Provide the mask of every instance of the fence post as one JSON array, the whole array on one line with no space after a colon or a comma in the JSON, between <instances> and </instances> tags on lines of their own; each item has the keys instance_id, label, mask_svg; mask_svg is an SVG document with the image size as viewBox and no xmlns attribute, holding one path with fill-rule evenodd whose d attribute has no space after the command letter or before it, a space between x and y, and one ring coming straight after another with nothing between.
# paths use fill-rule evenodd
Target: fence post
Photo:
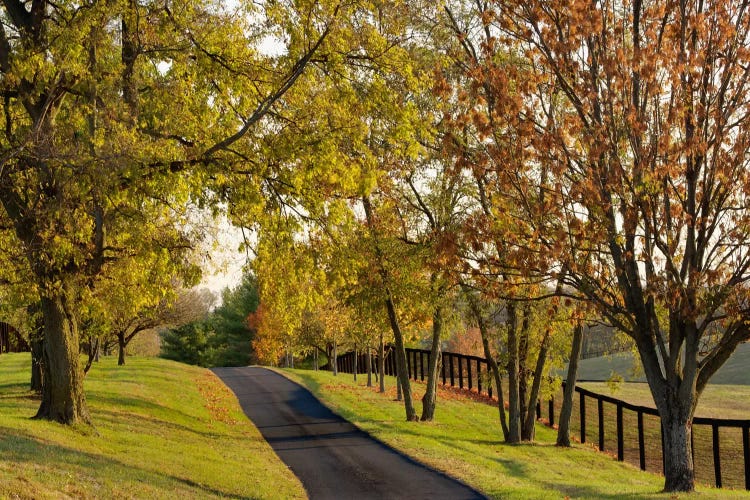
<instances>
[{"instance_id":1,"label":"fence post","mask_svg":"<svg viewBox=\"0 0 750 500\"><path fill-rule=\"evenodd\" d=\"M424 381L424 353L421 351L419 351L419 362L420 376L420 380Z\"/></svg>"},{"instance_id":2,"label":"fence post","mask_svg":"<svg viewBox=\"0 0 750 500\"><path fill-rule=\"evenodd\" d=\"M585 395L583 392L579 392L579 406L580 428L580 439L583 445L586 441L586 416Z\"/></svg>"},{"instance_id":3,"label":"fence post","mask_svg":"<svg viewBox=\"0 0 750 500\"><path fill-rule=\"evenodd\" d=\"M480 395L482 393L481 372L481 362L478 358L477 361L477 390Z\"/></svg>"},{"instance_id":4,"label":"fence post","mask_svg":"<svg viewBox=\"0 0 750 500\"><path fill-rule=\"evenodd\" d=\"M715 477L715 484L717 488L721 488L722 486L721 466L720 457L719 429L718 424L714 423L712 426L712 442L713 454Z\"/></svg>"},{"instance_id":5,"label":"fence post","mask_svg":"<svg viewBox=\"0 0 750 500\"><path fill-rule=\"evenodd\" d=\"M536 417L537 419L541 419L541 403L538 399L536 405Z\"/></svg>"},{"instance_id":6,"label":"fence post","mask_svg":"<svg viewBox=\"0 0 750 500\"><path fill-rule=\"evenodd\" d=\"M441 367L442 385L446 385L446 376L445 363L447 355L443 354L441 362Z\"/></svg>"},{"instance_id":7,"label":"fence post","mask_svg":"<svg viewBox=\"0 0 750 500\"><path fill-rule=\"evenodd\" d=\"M597 398L596 401L597 410L599 410L599 451L604 451L604 402L601 398Z\"/></svg>"},{"instance_id":8,"label":"fence post","mask_svg":"<svg viewBox=\"0 0 750 500\"><path fill-rule=\"evenodd\" d=\"M454 387L454 372L453 359L454 357L452 353L449 358L451 358L449 370L450 379L450 383L451 387Z\"/></svg>"},{"instance_id":9,"label":"fence post","mask_svg":"<svg viewBox=\"0 0 750 500\"><path fill-rule=\"evenodd\" d=\"M467 357L467 368L468 388L470 392L472 388L472 378L471 359Z\"/></svg>"},{"instance_id":10,"label":"fence post","mask_svg":"<svg viewBox=\"0 0 750 500\"><path fill-rule=\"evenodd\" d=\"M463 373L462 362L463 356L459 355L457 356L458 364L459 386L459 388L463 388Z\"/></svg>"},{"instance_id":11,"label":"fence post","mask_svg":"<svg viewBox=\"0 0 750 500\"><path fill-rule=\"evenodd\" d=\"M643 412L639 410L637 413L638 427L638 434L639 456L639 463L641 470L646 470L645 448L644 433L643 416Z\"/></svg>"},{"instance_id":12,"label":"fence post","mask_svg":"<svg viewBox=\"0 0 750 500\"><path fill-rule=\"evenodd\" d=\"M624 447L623 412L623 406L618 403L616 416L617 422L616 424L617 428L617 449L618 461L624 461Z\"/></svg>"}]
</instances>

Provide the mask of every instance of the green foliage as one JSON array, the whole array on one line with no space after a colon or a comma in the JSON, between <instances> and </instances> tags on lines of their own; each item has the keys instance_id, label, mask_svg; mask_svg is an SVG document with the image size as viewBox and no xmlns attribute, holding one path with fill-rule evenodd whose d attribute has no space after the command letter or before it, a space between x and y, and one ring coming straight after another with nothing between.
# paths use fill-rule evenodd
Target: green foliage
<instances>
[{"instance_id":1,"label":"green foliage","mask_svg":"<svg viewBox=\"0 0 750 500\"><path fill-rule=\"evenodd\" d=\"M207 318L192 322L162 332L162 357L200 366L244 366L250 364L251 344L253 333L247 323L247 316L256 311L259 305L259 298L256 278L250 274L245 274L240 284L232 289L226 288L222 293L222 304L209 314Z\"/></svg>"},{"instance_id":2,"label":"green foliage","mask_svg":"<svg viewBox=\"0 0 750 500\"><path fill-rule=\"evenodd\" d=\"M245 274L240 284L233 289L225 289L222 294L222 305L215 309L208 320L212 328L209 341L212 351L211 366L244 366L250 364L250 345L254 332L248 327L247 320L248 315L256 311L259 305L259 297L256 277L251 274Z\"/></svg>"},{"instance_id":3,"label":"green foliage","mask_svg":"<svg viewBox=\"0 0 750 500\"><path fill-rule=\"evenodd\" d=\"M162 334L162 349L161 356L165 358L190 364L202 366L209 366L214 353L209 343L209 338L214 334L207 322L197 321L173 329L165 330Z\"/></svg>"}]
</instances>

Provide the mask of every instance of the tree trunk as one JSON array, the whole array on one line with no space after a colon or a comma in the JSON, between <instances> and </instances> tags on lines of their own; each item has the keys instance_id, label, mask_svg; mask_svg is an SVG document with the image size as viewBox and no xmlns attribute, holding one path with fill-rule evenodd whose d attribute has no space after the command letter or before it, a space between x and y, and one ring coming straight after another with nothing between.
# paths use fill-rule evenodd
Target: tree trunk
<instances>
[{"instance_id":1,"label":"tree trunk","mask_svg":"<svg viewBox=\"0 0 750 500\"><path fill-rule=\"evenodd\" d=\"M521 442L520 415L519 384L519 359L518 326L516 306L515 302L509 301L506 306L507 310L507 317L508 337L507 341L508 355L507 369L509 384L509 401L508 418L509 430L506 442L514 444Z\"/></svg>"},{"instance_id":2,"label":"tree trunk","mask_svg":"<svg viewBox=\"0 0 750 500\"><path fill-rule=\"evenodd\" d=\"M40 338L32 337L31 342L31 356L32 360L31 373L30 389L38 393L42 393L43 389L44 369L44 341Z\"/></svg>"},{"instance_id":3,"label":"tree trunk","mask_svg":"<svg viewBox=\"0 0 750 500\"><path fill-rule=\"evenodd\" d=\"M379 339L379 360L378 364L379 378L379 392L384 394L385 390L384 378L385 374L385 348L383 335L381 332Z\"/></svg>"},{"instance_id":4,"label":"tree trunk","mask_svg":"<svg viewBox=\"0 0 750 500\"><path fill-rule=\"evenodd\" d=\"M88 353L87 351L88 358L85 366L83 370L84 374L87 374L91 367L94 361L98 358L98 354L100 347L100 339L98 336L91 339L88 345Z\"/></svg>"},{"instance_id":5,"label":"tree trunk","mask_svg":"<svg viewBox=\"0 0 750 500\"><path fill-rule=\"evenodd\" d=\"M45 336L44 349L46 365L43 382L42 401L35 418L51 420L66 424L87 423L91 422L83 390L83 378L79 357L79 335L76 319L66 306L66 298L61 294L44 297L41 300Z\"/></svg>"},{"instance_id":6,"label":"tree trunk","mask_svg":"<svg viewBox=\"0 0 750 500\"><path fill-rule=\"evenodd\" d=\"M366 358L367 381L367 387L372 387L372 364L371 349L369 345L368 344Z\"/></svg>"},{"instance_id":7,"label":"tree trunk","mask_svg":"<svg viewBox=\"0 0 750 500\"><path fill-rule=\"evenodd\" d=\"M662 426L664 438L664 458L665 492L689 492L694 491L695 483L694 465L692 455L691 437L692 431L692 417L686 418L683 412L673 412L662 417Z\"/></svg>"},{"instance_id":8,"label":"tree trunk","mask_svg":"<svg viewBox=\"0 0 750 500\"><path fill-rule=\"evenodd\" d=\"M122 366L125 365L125 360L126 352L125 354L126 347L125 336L125 332L118 332L117 336L118 344L118 366Z\"/></svg>"},{"instance_id":9,"label":"tree trunk","mask_svg":"<svg viewBox=\"0 0 750 500\"><path fill-rule=\"evenodd\" d=\"M390 323L394 334L397 375L405 408L406 418L407 421L417 421L418 417L415 409L413 405L411 389L409 377L407 370L407 365L405 349L403 341L403 336L399 326L394 305L389 293L387 295L386 304Z\"/></svg>"},{"instance_id":10,"label":"tree trunk","mask_svg":"<svg viewBox=\"0 0 750 500\"><path fill-rule=\"evenodd\" d=\"M544 369L546 363L548 350L550 332L546 331L538 355L532 381L532 386L528 396L527 412L523 422L522 439L526 441L533 441L535 437L535 430L536 414L535 410L539 396Z\"/></svg>"},{"instance_id":11,"label":"tree trunk","mask_svg":"<svg viewBox=\"0 0 750 500\"><path fill-rule=\"evenodd\" d=\"M363 196L362 201L366 217L371 233L375 239L375 250L379 264L379 273L382 279L384 298L390 325L394 334L395 350L395 357L397 372L397 377L403 398L406 416L406 421L417 421L418 417L413 405L410 383L407 368L406 357L402 332L401 332L390 286L390 275L384 264L384 259L381 248L378 243L377 232L375 228L371 204L368 196Z\"/></svg>"},{"instance_id":12,"label":"tree trunk","mask_svg":"<svg viewBox=\"0 0 750 500\"><path fill-rule=\"evenodd\" d=\"M479 328L482 341L483 351L494 380L496 386L498 402L499 418L504 440L508 442L509 430L504 405L504 398L499 367L490 348L489 332L483 315L478 302L472 291L468 288L464 288L471 312Z\"/></svg>"},{"instance_id":13,"label":"tree trunk","mask_svg":"<svg viewBox=\"0 0 750 500\"><path fill-rule=\"evenodd\" d=\"M422 400L423 405L421 419L423 421L433 421L437 395L437 388L441 358L441 346L440 339L443 327L443 308L440 306L435 308L433 315L433 327L432 344L430 354L428 369L427 387Z\"/></svg>"},{"instance_id":14,"label":"tree trunk","mask_svg":"<svg viewBox=\"0 0 750 500\"><path fill-rule=\"evenodd\" d=\"M353 359L353 377L355 383L357 381L358 361L358 354L356 344L355 345Z\"/></svg>"},{"instance_id":15,"label":"tree trunk","mask_svg":"<svg viewBox=\"0 0 750 500\"><path fill-rule=\"evenodd\" d=\"M331 365L334 377L338 375L338 370L337 349L337 343L335 339L333 343L332 360Z\"/></svg>"},{"instance_id":16,"label":"tree trunk","mask_svg":"<svg viewBox=\"0 0 750 500\"><path fill-rule=\"evenodd\" d=\"M583 341L583 324L579 321L574 330L570 356L563 397L563 401L558 424L558 430L556 444L558 446L570 447L570 420L572 415L574 391L577 378L577 372Z\"/></svg>"}]
</instances>

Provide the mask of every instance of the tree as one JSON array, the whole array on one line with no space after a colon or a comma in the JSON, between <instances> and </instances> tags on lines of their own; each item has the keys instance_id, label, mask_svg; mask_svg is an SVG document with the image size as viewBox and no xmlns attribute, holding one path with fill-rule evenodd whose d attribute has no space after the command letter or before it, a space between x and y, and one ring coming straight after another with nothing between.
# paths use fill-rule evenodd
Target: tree
<instances>
[{"instance_id":1,"label":"tree","mask_svg":"<svg viewBox=\"0 0 750 500\"><path fill-rule=\"evenodd\" d=\"M706 2L569 2L563 6L546 2L493 2L494 8L484 22L496 41L525 56L524 79L510 66L504 75L483 73L489 82L519 82L516 92L502 105L515 111L503 114L521 139L516 162L545 167L546 177L535 177L546 193L545 209L563 224L538 226L554 259L568 266L565 282L595 304L602 316L634 340L662 422L665 448L665 491L693 491L694 471L691 448L692 421L697 402L710 378L741 342L750 338L748 288L750 263L747 197L750 175L748 168L748 71L750 20L746 3L717 0Z\"/></svg>"},{"instance_id":2,"label":"tree","mask_svg":"<svg viewBox=\"0 0 750 500\"><path fill-rule=\"evenodd\" d=\"M250 347L254 331L248 324L247 317L259 308L259 295L257 281L254 275L245 272L240 283L233 289L226 288L222 293L222 304L211 312L210 320L215 334L210 341L215 353L212 362L213 366L245 366L251 363L251 351Z\"/></svg>"},{"instance_id":3,"label":"tree","mask_svg":"<svg viewBox=\"0 0 750 500\"><path fill-rule=\"evenodd\" d=\"M78 355L80 318L76 298L87 293L103 275L105 266L130 253L128 244L136 239L127 217L136 213L148 219L148 209L159 204L182 205L190 194L205 195L205 177L235 153L228 153L299 78L313 55L330 33L339 8L317 4L311 15L290 15L288 19L307 19L313 23L298 30L289 43L287 53L274 59L258 56L252 45L267 33L263 23L252 24L243 7L231 13L210 2L191 1L178 3L114 1L93 3L8 0L0 12L0 73L2 77L3 132L0 141L0 201L21 245L39 294L44 325L46 369L43 396L37 417L68 423L89 422ZM295 6L273 4L266 13L271 22L286 9Z\"/></svg>"}]
</instances>

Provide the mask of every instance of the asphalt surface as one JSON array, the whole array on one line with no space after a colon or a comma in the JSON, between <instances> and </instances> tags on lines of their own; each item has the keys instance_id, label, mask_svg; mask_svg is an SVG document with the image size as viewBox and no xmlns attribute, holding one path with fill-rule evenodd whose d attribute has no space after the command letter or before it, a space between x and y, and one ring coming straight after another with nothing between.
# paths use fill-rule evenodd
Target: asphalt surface
<instances>
[{"instance_id":1,"label":"asphalt surface","mask_svg":"<svg viewBox=\"0 0 750 500\"><path fill-rule=\"evenodd\" d=\"M258 367L239 367L235 368L218 368L213 370L237 396L244 411L278 455L300 479L311 499L431 499L479 499L486 498L474 490L442 474L417 463L372 438L326 408L306 389L273 371Z\"/></svg>"}]
</instances>

